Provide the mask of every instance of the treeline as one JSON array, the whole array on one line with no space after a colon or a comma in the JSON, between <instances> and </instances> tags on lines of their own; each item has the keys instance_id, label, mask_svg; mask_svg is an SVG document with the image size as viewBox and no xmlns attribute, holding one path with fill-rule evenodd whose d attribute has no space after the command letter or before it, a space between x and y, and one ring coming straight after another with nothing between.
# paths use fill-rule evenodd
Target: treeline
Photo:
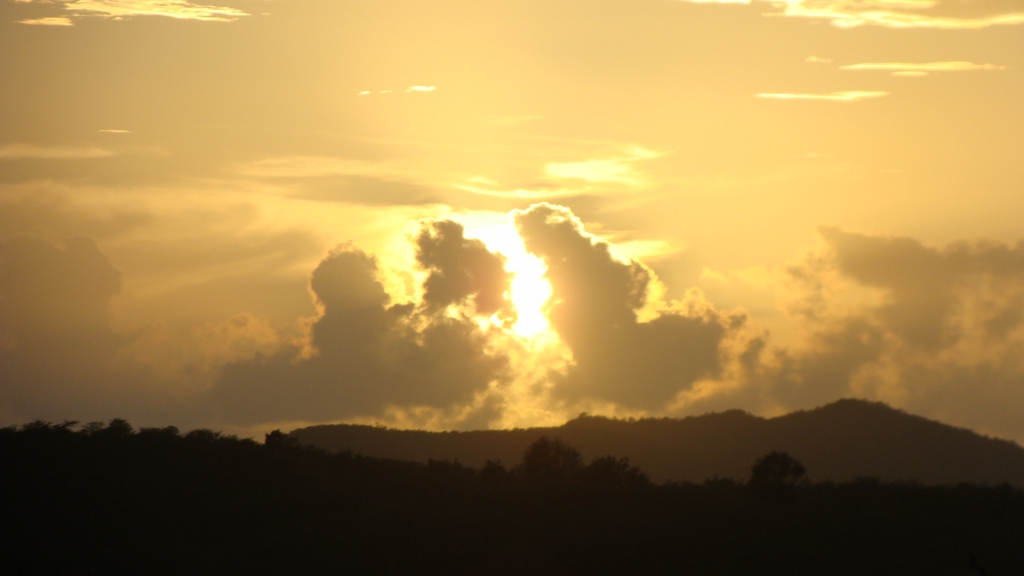
<instances>
[{"instance_id":1,"label":"treeline","mask_svg":"<svg viewBox=\"0 0 1024 576\"><path fill-rule=\"evenodd\" d=\"M476 470L453 462L410 463L299 447L294 439L279 432L268 434L263 444L199 429L183 435L175 428L135 430L126 422L117 419L105 425L35 424L0 430L0 572L7 574L443 574L451 575L640 574L874 574L1024 574L1024 492L1006 486L888 484L868 479L849 483L812 483L802 465L784 453L770 453L753 463L749 482L710 479L702 483L653 483L626 459L610 456L584 462L578 451L555 439L543 438L532 444L514 467L491 461Z\"/></svg>"}]
</instances>

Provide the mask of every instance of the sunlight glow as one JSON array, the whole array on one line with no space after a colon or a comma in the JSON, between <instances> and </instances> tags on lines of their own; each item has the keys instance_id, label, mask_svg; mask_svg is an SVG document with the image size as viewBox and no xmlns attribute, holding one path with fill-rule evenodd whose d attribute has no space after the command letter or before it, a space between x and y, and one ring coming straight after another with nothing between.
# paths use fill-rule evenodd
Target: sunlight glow
<instances>
[{"instance_id":1,"label":"sunlight glow","mask_svg":"<svg viewBox=\"0 0 1024 576\"><path fill-rule=\"evenodd\" d=\"M545 277L546 267L542 260L527 251L508 213L480 212L451 216L465 226L465 236L482 240L488 248L506 257L506 270L513 274L509 297L517 313L517 321L512 327L512 333L523 337L538 338L551 332L544 308L552 294L552 288Z\"/></svg>"}]
</instances>

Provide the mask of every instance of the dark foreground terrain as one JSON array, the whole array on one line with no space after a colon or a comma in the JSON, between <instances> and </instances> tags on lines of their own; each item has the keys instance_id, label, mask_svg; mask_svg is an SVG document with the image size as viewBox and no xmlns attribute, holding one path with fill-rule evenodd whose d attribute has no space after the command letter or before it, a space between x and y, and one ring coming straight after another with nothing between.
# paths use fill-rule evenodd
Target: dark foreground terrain
<instances>
[{"instance_id":1,"label":"dark foreground terrain","mask_svg":"<svg viewBox=\"0 0 1024 576\"><path fill-rule=\"evenodd\" d=\"M1010 441L996 439L906 413L880 403L847 398L818 408L766 419L737 410L684 418L648 418L630 421L583 415L559 427L455 432L436 432L397 430L362 425L321 425L290 432L300 443L332 451L351 451L370 456L414 461L451 460L479 468L489 459L515 464L527 446L542 436L558 437L581 452L586 459L612 454L627 456L656 482L668 480L699 482L714 476L746 481L753 460L773 450L784 450L805 464L814 479L847 482L863 476L887 481L917 481L928 484L952 484L963 482L986 484L1008 483L1024 489L1024 448Z\"/></svg>"},{"instance_id":2,"label":"dark foreground terrain","mask_svg":"<svg viewBox=\"0 0 1024 576\"><path fill-rule=\"evenodd\" d=\"M871 481L810 484L796 461L778 452L757 462L747 483L717 480L656 485L624 460L608 457L585 463L578 452L560 442L543 439L532 444L512 470L491 463L477 470L446 462L412 463L300 448L292 438L273 432L264 445L200 430L182 436L175 428L134 430L121 420L105 426L32 425L0 432L0 574L245 574L347 574L544 575L548 574L801 575L1024 574L1024 492L1008 486L929 486Z\"/></svg>"}]
</instances>

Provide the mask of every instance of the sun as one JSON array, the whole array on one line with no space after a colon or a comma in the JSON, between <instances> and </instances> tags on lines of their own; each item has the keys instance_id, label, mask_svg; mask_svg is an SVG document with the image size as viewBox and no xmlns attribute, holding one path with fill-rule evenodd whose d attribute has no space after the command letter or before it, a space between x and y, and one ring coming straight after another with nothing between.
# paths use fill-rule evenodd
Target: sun
<instances>
[{"instance_id":1,"label":"sun","mask_svg":"<svg viewBox=\"0 0 1024 576\"><path fill-rule=\"evenodd\" d=\"M513 332L522 336L532 337L550 331L550 326L544 311L545 306L552 294L551 286L544 276L546 267L541 259L523 250L524 254L514 258L507 255L506 269L513 274L510 289L510 299L517 312L517 320L512 328Z\"/></svg>"},{"instance_id":2,"label":"sun","mask_svg":"<svg viewBox=\"0 0 1024 576\"><path fill-rule=\"evenodd\" d=\"M470 213L452 217L464 226L466 237L480 239L491 251L499 253L506 258L505 268L512 276L509 297L517 313L517 321L511 328L512 333L527 338L538 338L551 333L551 328L543 309L552 295L552 288L545 276L547 269L542 259L528 252L509 214L505 213Z\"/></svg>"}]
</instances>

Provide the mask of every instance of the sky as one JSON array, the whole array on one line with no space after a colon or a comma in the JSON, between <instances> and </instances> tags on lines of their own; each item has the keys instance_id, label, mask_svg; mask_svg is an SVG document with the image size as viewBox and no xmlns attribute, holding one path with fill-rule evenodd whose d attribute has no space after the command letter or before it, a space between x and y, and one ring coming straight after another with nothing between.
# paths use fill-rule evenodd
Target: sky
<instances>
[{"instance_id":1,"label":"sky","mask_svg":"<svg viewBox=\"0 0 1024 576\"><path fill-rule=\"evenodd\" d=\"M1024 91L1024 0L808 0L701 2L670 0L215 0L0 0L0 423L125 418L137 426L207 427L244 435L317 423L354 422L436 430L557 425L583 412L618 417L678 417L736 408L767 417L847 398L864 398L994 436L1024 441Z\"/></svg>"}]
</instances>

